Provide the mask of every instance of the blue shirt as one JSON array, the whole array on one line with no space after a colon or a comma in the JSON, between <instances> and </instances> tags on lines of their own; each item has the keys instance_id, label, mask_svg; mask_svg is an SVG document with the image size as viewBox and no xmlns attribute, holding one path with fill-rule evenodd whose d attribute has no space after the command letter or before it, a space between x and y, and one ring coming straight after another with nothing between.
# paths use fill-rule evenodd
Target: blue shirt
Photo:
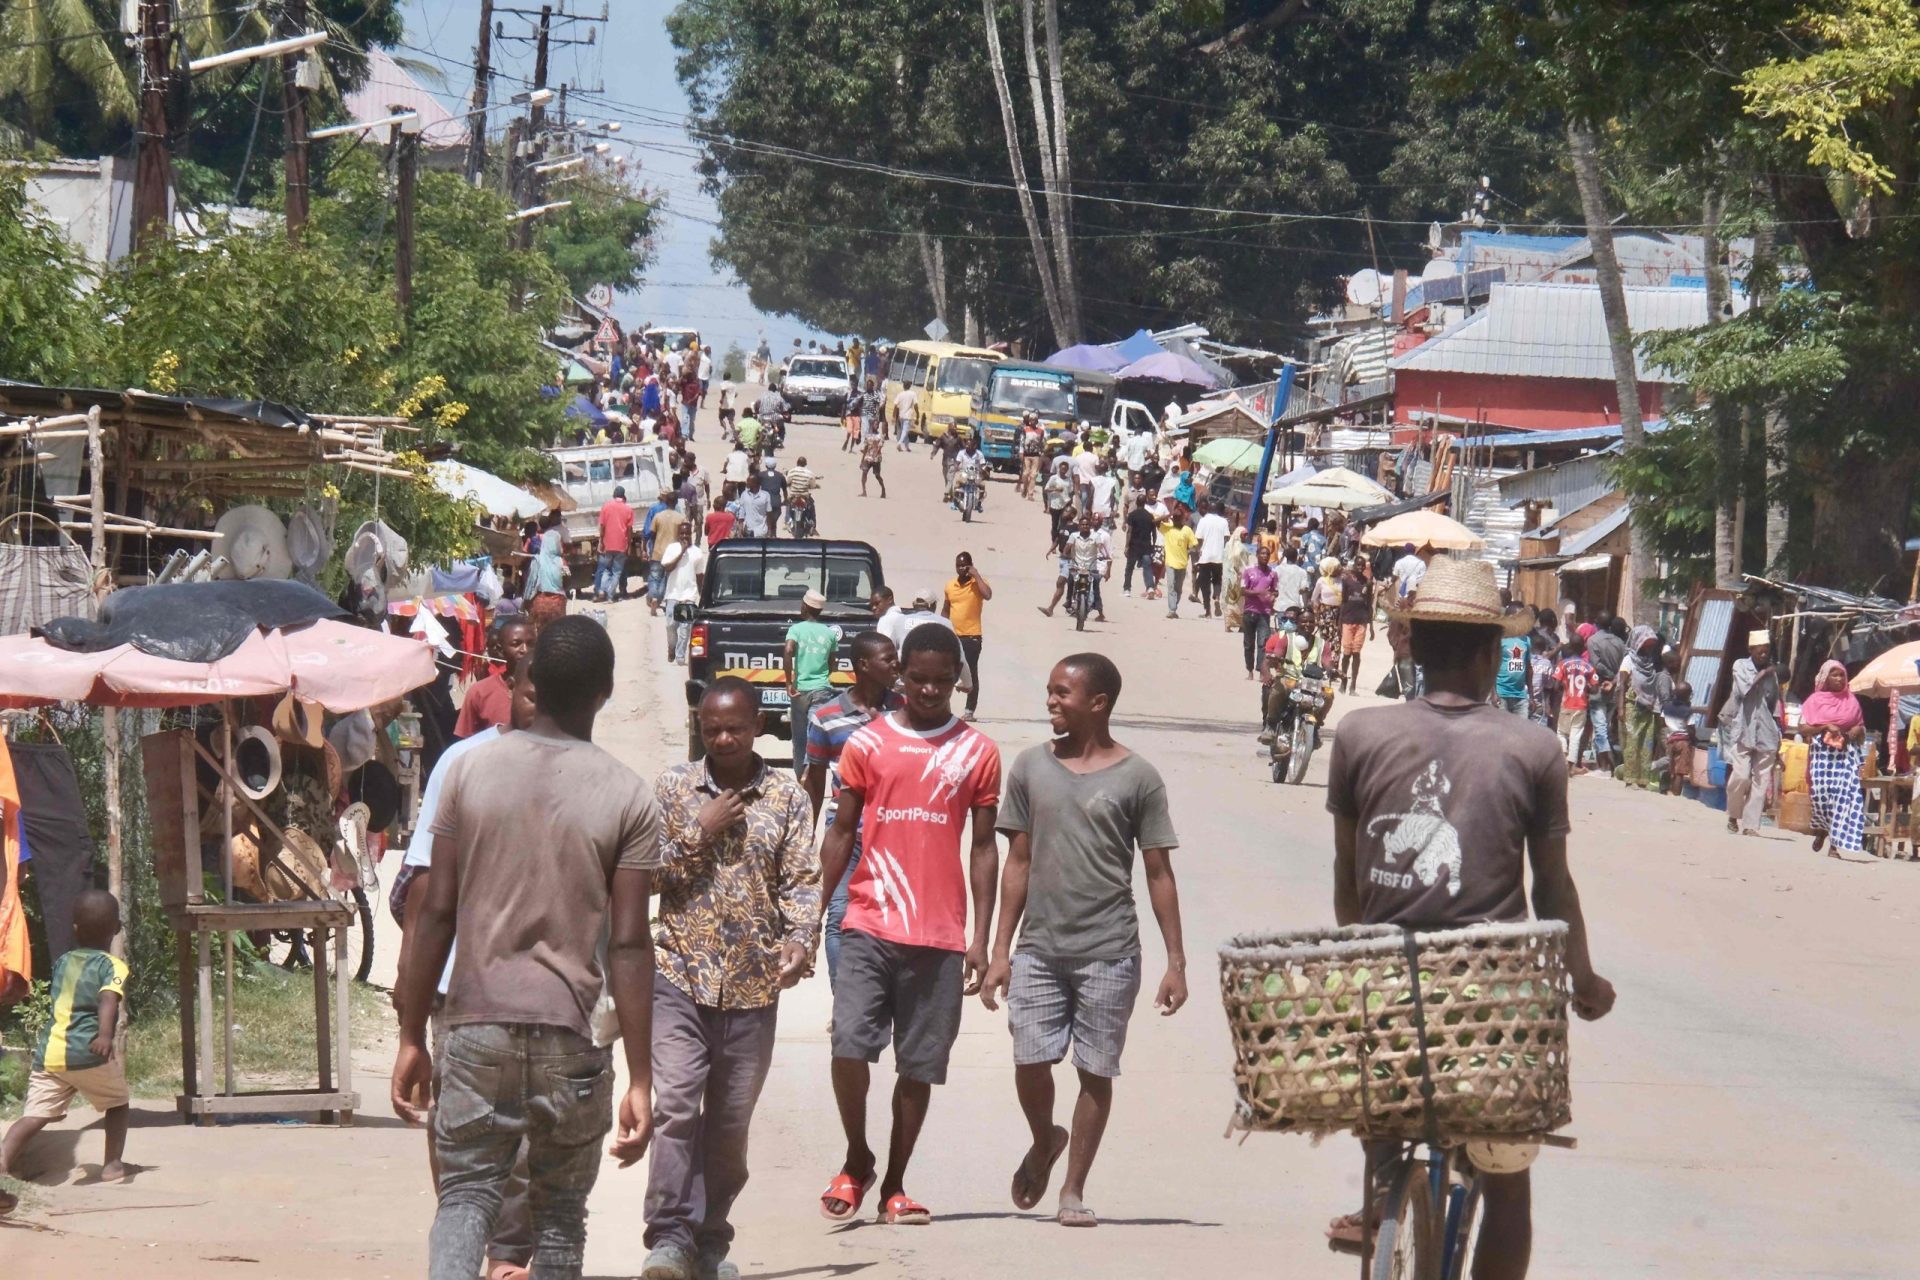
<instances>
[{"instance_id":1,"label":"blue shirt","mask_svg":"<svg viewBox=\"0 0 1920 1280\"><path fill-rule=\"evenodd\" d=\"M1501 658L1496 681L1496 695L1504 699L1519 699L1527 697L1530 668L1530 640L1526 635L1504 638L1501 642Z\"/></svg>"},{"instance_id":2,"label":"blue shirt","mask_svg":"<svg viewBox=\"0 0 1920 1280\"><path fill-rule=\"evenodd\" d=\"M653 528L655 519L659 514L669 509L668 505L663 501L657 501L647 511L644 517L642 528L643 542L651 555L652 548Z\"/></svg>"},{"instance_id":3,"label":"blue shirt","mask_svg":"<svg viewBox=\"0 0 1920 1280\"><path fill-rule=\"evenodd\" d=\"M842 785L837 765L844 746L853 733L880 716L903 705L905 700L899 693L889 690L879 708L869 710L855 704L849 691L813 707L809 714L805 748L809 766L820 764L828 767L828 786L823 811L826 826L830 827L834 819L837 797Z\"/></svg>"}]
</instances>

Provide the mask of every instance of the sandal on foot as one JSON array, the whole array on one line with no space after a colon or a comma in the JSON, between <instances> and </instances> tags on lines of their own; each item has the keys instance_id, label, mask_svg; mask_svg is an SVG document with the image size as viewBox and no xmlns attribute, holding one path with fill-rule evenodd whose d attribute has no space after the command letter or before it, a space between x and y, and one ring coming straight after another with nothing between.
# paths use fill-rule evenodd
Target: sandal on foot
<instances>
[{"instance_id":1,"label":"sandal on foot","mask_svg":"<svg viewBox=\"0 0 1920 1280\"><path fill-rule=\"evenodd\" d=\"M931 1212L903 1192L888 1198L879 1213L878 1222L889 1225L927 1225L931 1219Z\"/></svg>"},{"instance_id":2,"label":"sandal on foot","mask_svg":"<svg viewBox=\"0 0 1920 1280\"><path fill-rule=\"evenodd\" d=\"M1070 1206L1062 1204L1056 1215L1056 1222L1063 1227L1090 1228L1099 1225L1095 1212L1083 1204Z\"/></svg>"},{"instance_id":3,"label":"sandal on foot","mask_svg":"<svg viewBox=\"0 0 1920 1280\"><path fill-rule=\"evenodd\" d=\"M1045 1196L1053 1168L1067 1148L1071 1137L1065 1127L1055 1126L1051 1135L1050 1149L1045 1164L1038 1178L1028 1181L1025 1188L1031 1194L1023 1196L1023 1179L1030 1179L1027 1164L1032 1153L1031 1149L1018 1165L1011 1181L1010 1196L1016 1207L1024 1211L1033 1209Z\"/></svg>"},{"instance_id":4,"label":"sandal on foot","mask_svg":"<svg viewBox=\"0 0 1920 1280\"><path fill-rule=\"evenodd\" d=\"M850 1220L857 1214L865 1197L877 1179L877 1171L868 1174L864 1180L857 1180L843 1168L830 1182L829 1187L821 1194L821 1215L828 1220L837 1222ZM846 1205L843 1210L836 1210L831 1207L834 1202Z\"/></svg>"}]
</instances>

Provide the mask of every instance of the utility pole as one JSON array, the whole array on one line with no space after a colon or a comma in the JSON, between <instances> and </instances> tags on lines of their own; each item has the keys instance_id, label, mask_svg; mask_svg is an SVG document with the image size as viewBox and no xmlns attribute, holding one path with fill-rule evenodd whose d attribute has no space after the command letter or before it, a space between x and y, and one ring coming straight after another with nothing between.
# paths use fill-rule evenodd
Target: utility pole
<instances>
[{"instance_id":1,"label":"utility pole","mask_svg":"<svg viewBox=\"0 0 1920 1280\"><path fill-rule=\"evenodd\" d=\"M168 230L170 198L173 181L167 108L170 17L168 0L140 0L139 11L141 51L139 130L134 186L132 242L135 253L143 251Z\"/></svg>"},{"instance_id":2,"label":"utility pole","mask_svg":"<svg viewBox=\"0 0 1920 1280\"><path fill-rule=\"evenodd\" d=\"M282 91L286 138L284 214L289 242L298 243L309 213L309 182L305 90L300 83L302 58L310 55L303 52L282 58ZM308 0L287 0L285 18L293 35L308 30Z\"/></svg>"},{"instance_id":3,"label":"utility pole","mask_svg":"<svg viewBox=\"0 0 1920 1280\"><path fill-rule=\"evenodd\" d=\"M530 107L528 135L533 151L520 170L524 176L523 194L528 204L538 204L544 183L534 168L546 154L544 134L545 116L544 103L535 100ZM549 63L550 32L553 9L549 3L540 8L533 87L534 93L546 88ZM515 225L516 246L522 250L530 248L533 229L530 220L522 220Z\"/></svg>"},{"instance_id":4,"label":"utility pole","mask_svg":"<svg viewBox=\"0 0 1920 1280\"><path fill-rule=\"evenodd\" d=\"M493 0L481 0L479 32L475 63L475 85L473 95L470 136L466 160L466 173L469 184L478 187L483 180L488 109L490 89L490 64L493 16Z\"/></svg>"},{"instance_id":5,"label":"utility pole","mask_svg":"<svg viewBox=\"0 0 1920 1280\"><path fill-rule=\"evenodd\" d=\"M414 241L414 217L420 121L417 117L394 126L398 183L396 219L395 278L396 299L403 329L410 328Z\"/></svg>"}]
</instances>

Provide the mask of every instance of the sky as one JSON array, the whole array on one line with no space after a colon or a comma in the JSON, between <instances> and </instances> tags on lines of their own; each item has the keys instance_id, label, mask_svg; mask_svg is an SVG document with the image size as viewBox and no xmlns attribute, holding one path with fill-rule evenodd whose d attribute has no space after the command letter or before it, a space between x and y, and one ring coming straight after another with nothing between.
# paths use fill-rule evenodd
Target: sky
<instances>
[{"instance_id":1,"label":"sky","mask_svg":"<svg viewBox=\"0 0 1920 1280\"><path fill-rule=\"evenodd\" d=\"M570 85L568 114L596 126L613 120L621 124L613 146L639 163L642 182L665 198L665 211L659 219L655 260L640 291L619 296L613 309L624 326L642 323L697 327L718 353L734 341L750 352L763 333L776 352L791 349L793 339L828 337L790 318L763 315L750 303L746 287L708 260L717 211L694 169L698 149L685 135L683 121L689 106L673 71L675 54L665 29L665 17L675 6L667 0L616 0L605 23L554 23L553 37L585 39L590 28L599 27L595 45L554 45L549 56L548 86ZM439 69L444 79L422 81L456 113L468 110L479 9L479 0L405 0L406 31L394 57ZM503 102L533 77L533 43L509 39L492 43L493 102ZM497 12L508 36L533 33L533 20ZM598 0L566 0L567 11L599 15ZM540 0L495 0L496 6L537 10ZM500 108L488 116L496 135L512 114ZM603 88L604 95L577 92Z\"/></svg>"}]
</instances>

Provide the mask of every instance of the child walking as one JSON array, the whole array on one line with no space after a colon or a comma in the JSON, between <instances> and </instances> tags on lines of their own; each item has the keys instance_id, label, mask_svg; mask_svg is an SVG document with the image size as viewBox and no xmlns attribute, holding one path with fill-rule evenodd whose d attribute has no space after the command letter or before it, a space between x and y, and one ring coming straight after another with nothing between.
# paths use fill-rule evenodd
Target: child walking
<instances>
[{"instance_id":1,"label":"child walking","mask_svg":"<svg viewBox=\"0 0 1920 1280\"><path fill-rule=\"evenodd\" d=\"M116 1052L116 1033L128 970L127 963L106 950L120 930L119 903L111 893L92 889L80 895L73 912L75 946L55 962L51 986L53 1016L42 1030L36 1046L24 1111L0 1145L0 1172L15 1174L27 1143L45 1126L64 1117L74 1096L79 1095L105 1116L105 1149L100 1181L119 1182L127 1175L122 1161L129 1118L129 1093L122 1056Z\"/></svg>"}]
</instances>

